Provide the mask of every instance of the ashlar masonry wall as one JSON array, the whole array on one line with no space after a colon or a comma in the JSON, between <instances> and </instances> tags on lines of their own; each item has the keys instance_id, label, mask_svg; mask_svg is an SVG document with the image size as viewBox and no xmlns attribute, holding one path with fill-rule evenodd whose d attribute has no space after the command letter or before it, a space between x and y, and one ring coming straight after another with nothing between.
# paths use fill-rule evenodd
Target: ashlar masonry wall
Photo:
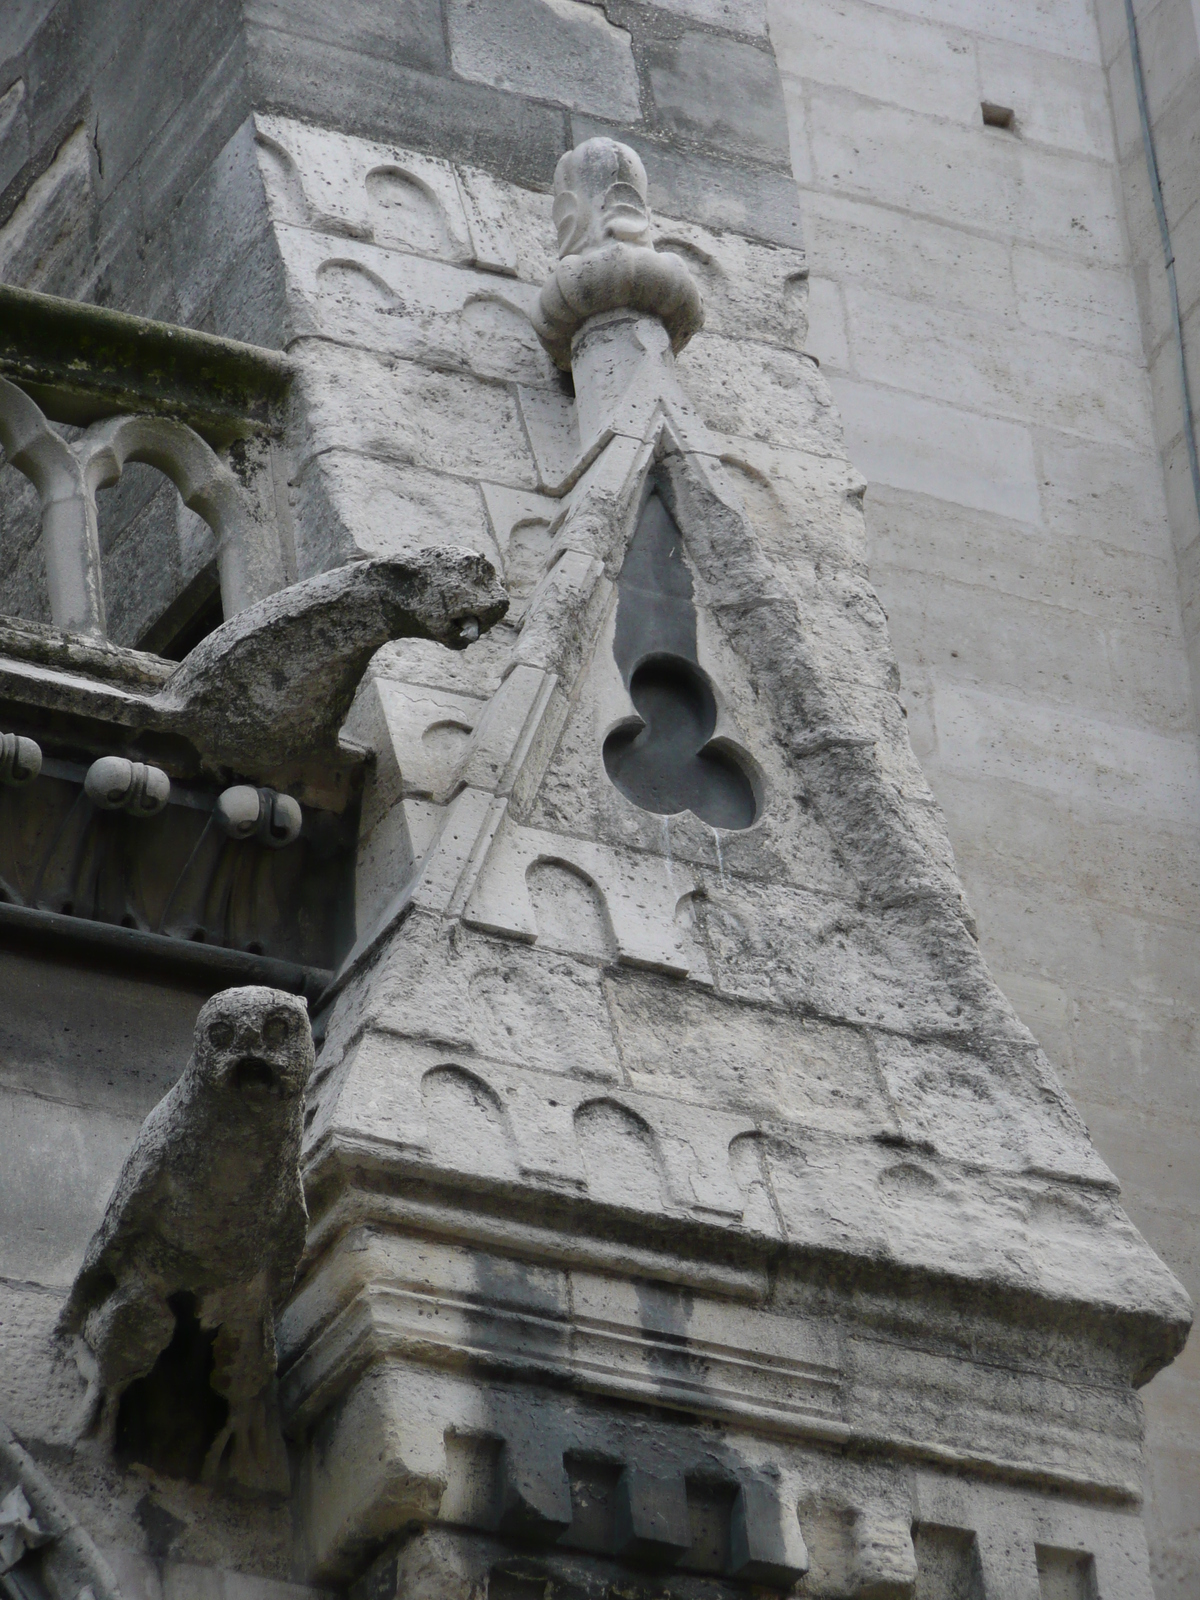
<instances>
[{"instance_id":1,"label":"ashlar masonry wall","mask_svg":"<svg viewBox=\"0 0 1200 1600\"><path fill-rule=\"evenodd\" d=\"M811 271L809 340L843 414L850 457L865 476L871 575L890 618L913 742L945 813L986 951L1001 984L1059 1066L1139 1225L1186 1282L1196 1285L1195 945L1200 912L1200 803L1195 714L1180 596L1195 535L1177 414L1177 374L1167 332L1162 258L1147 189L1121 4L1102 5L1104 44L1088 0L1015 5L933 0L773 0L769 24L783 77ZM1200 1547L1195 1508L1200 1471L1200 1359L1194 1345L1148 1389L1150 1522L1159 1600L1194 1594ZM1196 48L1188 5L1140 6L1152 103L1163 110L1168 193L1177 218L1181 284L1200 269L1189 246L1188 95ZM1013 109L1012 128L984 125L983 101ZM1138 293L1155 326L1144 347ZM1158 455L1166 451L1172 514Z\"/></svg>"}]
</instances>

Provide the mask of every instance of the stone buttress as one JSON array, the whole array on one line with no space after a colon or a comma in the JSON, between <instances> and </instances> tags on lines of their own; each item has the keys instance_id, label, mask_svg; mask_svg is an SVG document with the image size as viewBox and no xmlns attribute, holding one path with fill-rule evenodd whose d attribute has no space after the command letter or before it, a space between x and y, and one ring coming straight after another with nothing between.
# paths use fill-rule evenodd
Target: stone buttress
<instances>
[{"instance_id":1,"label":"stone buttress","mask_svg":"<svg viewBox=\"0 0 1200 1600\"><path fill-rule=\"evenodd\" d=\"M377 655L345 732L375 752L360 836L357 941L330 989L305 1154L311 1225L303 1276L280 1330L283 1405L298 1467L297 1513L308 1580L397 1596L582 1592L728 1596L803 1583L807 1596L1148 1597L1136 1388L1177 1352L1190 1316L1185 1295L1119 1209L1116 1186L1042 1053L985 970L938 808L910 749L885 619L865 573L860 493L820 371L802 354L804 263L800 252L650 218L643 166L630 149L597 137L560 161L553 200L425 158L261 117L255 135L288 279L309 445L302 490L337 558L387 550L435 527L502 566L513 602L507 618L461 656L408 640ZM382 171L397 188L389 247L354 240ZM339 217L336 252L319 217Z\"/></svg>"}]
</instances>

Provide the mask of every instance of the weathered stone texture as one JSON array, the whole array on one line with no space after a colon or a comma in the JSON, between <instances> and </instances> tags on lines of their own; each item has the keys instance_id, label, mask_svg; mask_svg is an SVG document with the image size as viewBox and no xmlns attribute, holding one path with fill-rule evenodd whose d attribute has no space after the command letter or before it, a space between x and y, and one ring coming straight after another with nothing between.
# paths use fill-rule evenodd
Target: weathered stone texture
<instances>
[{"instance_id":1,"label":"weathered stone texture","mask_svg":"<svg viewBox=\"0 0 1200 1600\"><path fill-rule=\"evenodd\" d=\"M1165 288L1120 4L1014 8L920 4L779 4L771 6L772 39L782 71L811 268L809 346L821 359L845 423L849 455L864 475L872 576L889 616L913 742L941 802L998 981L1044 1042L1127 1193L1132 1213L1184 1276L1194 1271L1186 1158L1165 1152L1196 1138L1188 1065L1195 1024L1186 957L1198 919L1196 725L1189 558L1197 529L1182 449ZM1183 140L1199 82L1193 8L1166 0L1136 7L1187 317L1193 315L1195 252L1186 248L1194 187ZM1191 1415L1186 1361L1149 1389L1154 1576L1161 1597L1184 1596L1195 1584L1195 1537L1178 1508L1178 1482L1196 1480L1177 1415ZM1015 131L983 126L982 101L1014 108ZM1163 1160L1148 1158L1147 1138L1162 1139Z\"/></svg>"},{"instance_id":2,"label":"weathered stone texture","mask_svg":"<svg viewBox=\"0 0 1200 1600\"><path fill-rule=\"evenodd\" d=\"M471 591L486 625L501 611L481 555L509 582L509 615L462 655L406 640L375 657L344 732L371 752L359 838L355 944L328 995L306 1145L310 1250L280 1337L303 1576L392 1594L559 1581L599 1596L610 1557L688 1553L676 1593L727 1595L729 1577L787 1585L808 1565L812 1596L905 1595L937 1570L1031 1596L1063 1552L1088 1552L1106 1600L1145 1600L1137 1384L1172 1358L1186 1333L1187 1300L1118 1206L1115 1183L1048 1063L983 964L938 800L946 803L1010 995L1085 1092L1092 1053L1151 1009L1163 1029L1184 986L1194 762L1189 702L1162 660L1179 642L1155 483L1150 403L1135 341L1091 20L1078 8L776 6L772 47L755 0L520 0L325 9L297 0L127 16L109 35L64 0L13 61L15 169L0 252L57 287L286 348L295 369L285 435L298 587L250 618L251 683L229 717L219 670L205 686L215 757L280 761L332 733L368 646L336 634L337 676L288 696L320 656L288 607L376 581L365 555L472 578L417 631L449 638ZM737 830L642 809L608 777L605 743L639 708L616 648L625 557L651 486L676 523L714 735L753 793L754 820ZM708 325L663 328L666 302L624 286L582 307L550 360L530 322L555 266L551 179L565 148L614 136L639 152L655 216L648 279L693 274L708 299ZM142 1109L132 1088L102 1096L72 1082L65 1098L4 1089L33 1168L17 1199L46 1232L24 1239L14 1337L23 1339L74 1265ZM279 1575L279 1517L226 1525L161 1488L183 1559ZM107 551L114 575L152 520L163 590L186 580L185 531L128 479ZM115 1470L70 1468L142 1594L131 1488ZM1089 853L1132 814L1155 822L1120 868L1146 901L1167 881L1179 911L1130 914ZM67 1135L80 1141L84 1189L38 1195L34 1178ZM976 126L980 97L1031 101L1018 135ZM10 1402L34 1433L43 1367L19 1361ZM869 583L860 468L876 494L874 563L892 625ZM810 205L816 248L805 256L789 154ZM609 1533L588 1521L593 1472L615 1511ZM164 689L164 730L200 726ZM1129 1082L1088 1109L1128 1118ZM161 1591L194 1581L168 1564Z\"/></svg>"}]
</instances>

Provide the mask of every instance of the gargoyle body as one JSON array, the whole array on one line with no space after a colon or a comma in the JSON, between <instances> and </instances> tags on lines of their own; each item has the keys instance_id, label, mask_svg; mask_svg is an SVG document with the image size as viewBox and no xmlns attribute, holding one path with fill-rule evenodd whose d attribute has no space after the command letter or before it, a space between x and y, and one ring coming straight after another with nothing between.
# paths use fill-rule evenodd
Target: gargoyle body
<instances>
[{"instance_id":1,"label":"gargoyle body","mask_svg":"<svg viewBox=\"0 0 1200 1600\"><path fill-rule=\"evenodd\" d=\"M452 648L464 648L503 615L509 603L492 567L483 557L465 552L433 550L402 559L358 561L303 580L241 611L200 642L165 683L151 704L160 722L187 735L208 756L242 771L265 769L306 752L331 749L372 654L390 640L409 637L429 638Z\"/></svg>"},{"instance_id":2,"label":"gargoyle body","mask_svg":"<svg viewBox=\"0 0 1200 1600\"><path fill-rule=\"evenodd\" d=\"M299 1172L305 1093L315 1056L305 1003L292 995L261 986L220 992L199 1011L191 1058L182 1076L144 1121L61 1315L59 1333L76 1339L76 1355L90 1382L82 1428L120 1445L160 1470L191 1476L183 1460L191 1440L194 1472L205 1481L224 1479L258 1490L287 1490L287 1466L274 1412L276 1357L273 1315L290 1289L305 1237L306 1213Z\"/></svg>"}]
</instances>

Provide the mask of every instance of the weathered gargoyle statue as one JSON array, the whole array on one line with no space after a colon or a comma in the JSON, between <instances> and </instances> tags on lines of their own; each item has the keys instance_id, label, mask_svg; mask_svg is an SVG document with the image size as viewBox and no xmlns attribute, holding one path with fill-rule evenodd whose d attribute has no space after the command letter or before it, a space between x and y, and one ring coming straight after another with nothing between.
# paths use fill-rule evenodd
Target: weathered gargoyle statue
<instances>
[{"instance_id":1,"label":"weathered gargoyle statue","mask_svg":"<svg viewBox=\"0 0 1200 1600\"><path fill-rule=\"evenodd\" d=\"M287 993L262 986L224 990L201 1007L191 1057L181 1078L144 1120L60 1317L59 1334L70 1339L89 1384L80 1429L112 1445L119 1455L176 1476L231 1482L252 1490L286 1491L287 1462L275 1412L275 1312L290 1290L305 1238L306 1212L299 1172L305 1093L315 1056L306 1003Z\"/></svg>"}]
</instances>

